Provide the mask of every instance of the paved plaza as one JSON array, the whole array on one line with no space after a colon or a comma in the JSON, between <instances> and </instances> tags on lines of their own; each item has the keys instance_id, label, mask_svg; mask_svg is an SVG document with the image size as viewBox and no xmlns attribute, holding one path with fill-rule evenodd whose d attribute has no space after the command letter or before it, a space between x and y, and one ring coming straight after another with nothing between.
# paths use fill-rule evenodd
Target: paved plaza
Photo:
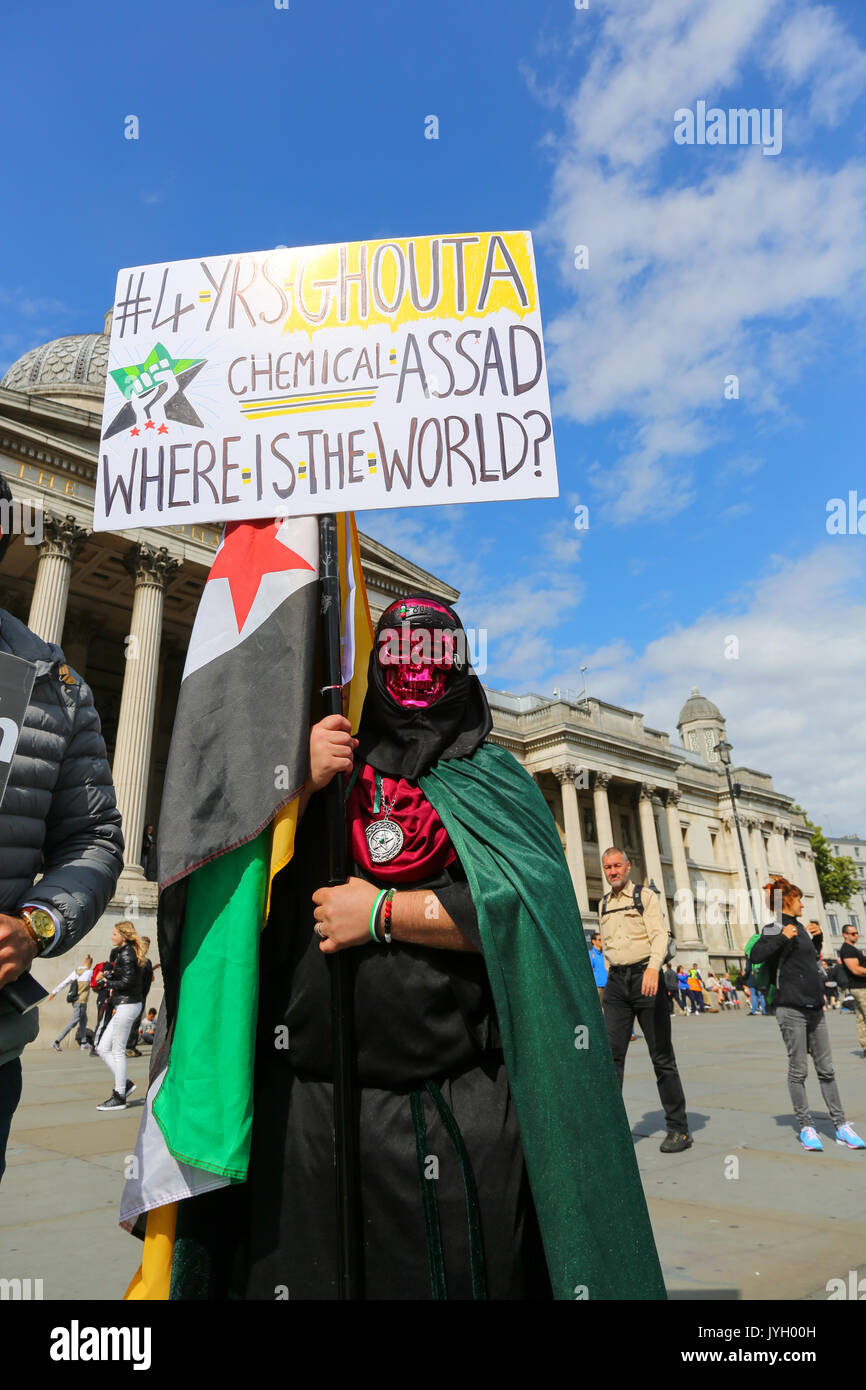
<instances>
[{"instance_id":1,"label":"paved plaza","mask_svg":"<svg viewBox=\"0 0 866 1390\"><path fill-rule=\"evenodd\" d=\"M808 1156L797 1144L785 1079L786 1059L775 1019L729 1013L674 1019L675 1041L696 1143L685 1155L662 1155L663 1120L644 1042L638 1037L627 1059L625 1098L668 1289L676 1299L826 1299L827 1280L866 1273L866 1154L836 1146L813 1073L808 1089L825 1152ZM6 1175L0 1187L0 1277L42 1279L45 1299L108 1300L120 1298L138 1263L140 1244L116 1226L125 1157L134 1150L148 1058L130 1060L130 1075L139 1087L126 1113L100 1113L94 1108L111 1090L107 1067L70 1046L59 1056L39 1042L24 1054L24 1095L13 1124ZM848 1118L866 1134L866 1063L857 1044L853 1016L828 1014L838 1081Z\"/></svg>"}]
</instances>

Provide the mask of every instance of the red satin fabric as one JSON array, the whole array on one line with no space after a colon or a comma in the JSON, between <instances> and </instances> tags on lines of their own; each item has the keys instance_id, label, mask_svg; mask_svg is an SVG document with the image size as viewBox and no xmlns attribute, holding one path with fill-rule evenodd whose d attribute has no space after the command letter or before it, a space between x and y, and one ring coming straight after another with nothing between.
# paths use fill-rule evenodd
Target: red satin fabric
<instances>
[{"instance_id":1,"label":"red satin fabric","mask_svg":"<svg viewBox=\"0 0 866 1390\"><path fill-rule=\"evenodd\" d=\"M396 779L382 774L382 806L379 812L373 813L376 791L374 769L365 763L356 779L347 803L347 814L350 857L367 873L384 884L409 883L433 878L457 858L442 822L417 785L402 778ZM398 823L405 837L401 852L390 863L374 864L371 860L365 830L369 824L382 818L382 811L396 794L396 799L388 817Z\"/></svg>"}]
</instances>

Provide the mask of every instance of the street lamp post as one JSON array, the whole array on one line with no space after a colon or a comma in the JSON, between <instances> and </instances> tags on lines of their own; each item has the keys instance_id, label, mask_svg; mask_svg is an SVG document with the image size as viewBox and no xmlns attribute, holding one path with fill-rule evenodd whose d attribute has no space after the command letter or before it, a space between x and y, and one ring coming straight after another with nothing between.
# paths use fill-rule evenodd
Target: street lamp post
<instances>
[{"instance_id":1,"label":"street lamp post","mask_svg":"<svg viewBox=\"0 0 866 1390\"><path fill-rule=\"evenodd\" d=\"M724 766L729 792L732 810L747 889L750 889L751 878L746 857L740 822L738 817L734 787L731 776L731 757L732 746L728 741L721 740L714 748ZM749 890L749 917L751 926L756 926L752 907L751 894Z\"/></svg>"}]
</instances>

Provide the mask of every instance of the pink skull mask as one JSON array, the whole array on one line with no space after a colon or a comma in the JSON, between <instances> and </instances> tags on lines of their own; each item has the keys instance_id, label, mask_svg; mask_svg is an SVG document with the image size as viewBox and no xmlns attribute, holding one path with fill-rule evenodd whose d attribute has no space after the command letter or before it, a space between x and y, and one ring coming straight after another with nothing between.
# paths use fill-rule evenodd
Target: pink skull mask
<instances>
[{"instance_id":1,"label":"pink skull mask","mask_svg":"<svg viewBox=\"0 0 866 1390\"><path fill-rule=\"evenodd\" d=\"M426 708L436 703L445 693L450 672L454 664L454 635L452 631L440 628L410 628L404 622L401 634L394 629L386 630L379 645L378 660L384 671L386 687L391 698L403 708Z\"/></svg>"}]
</instances>

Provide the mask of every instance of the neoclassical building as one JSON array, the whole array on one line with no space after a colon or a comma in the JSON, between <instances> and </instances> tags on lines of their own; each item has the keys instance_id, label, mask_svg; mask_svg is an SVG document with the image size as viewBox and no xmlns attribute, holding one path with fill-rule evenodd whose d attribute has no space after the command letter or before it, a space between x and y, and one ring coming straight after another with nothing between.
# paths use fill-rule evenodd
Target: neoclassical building
<instances>
[{"instance_id":1,"label":"neoclassical building","mask_svg":"<svg viewBox=\"0 0 866 1390\"><path fill-rule=\"evenodd\" d=\"M561 835L585 926L596 924L599 900L607 889L601 870L601 854L614 843L624 849L632 862L634 880L663 890L664 911L677 943L677 959L719 970L740 962L759 906L762 926L771 917L758 893L772 873L781 873L804 888L805 913L827 929L807 827L791 796L775 790L770 775L744 766L731 767L743 851L742 855L728 782L716 747L728 737L719 708L693 688L678 717L679 743L673 743L667 733L644 726L642 714L595 699L570 701L490 691L496 739L511 750L534 776L549 805Z\"/></svg>"},{"instance_id":2,"label":"neoclassical building","mask_svg":"<svg viewBox=\"0 0 866 1390\"><path fill-rule=\"evenodd\" d=\"M91 528L108 347L106 332L67 336L27 352L0 380L0 465L22 510L21 529L0 571L0 603L47 640L61 643L69 664L89 681L102 721L126 837L126 863L115 897L87 944L97 960L107 953L112 923L135 915L141 931L155 937L156 886L141 872L140 851L145 825L158 822L163 780L182 671L195 612L220 537L216 526L198 525L96 533ZM679 743L644 725L641 714L597 700L550 699L490 690L495 738L526 766L544 794L560 832L585 923L591 927L604 890L599 856L610 843L620 843L632 859L635 879L660 888L681 959L721 968L742 958L742 947L752 928L742 896L778 870L805 886L807 912L825 925L808 835L791 797L775 791L770 775L747 768L733 769L747 864L742 864L727 784L715 747L726 736L724 720L715 705L694 691L679 714ZM454 604L460 593L370 537L362 536L362 561L374 618L399 594L418 587ZM39 964L36 972L50 984L65 962ZM40 516L42 536L28 535L28 507Z\"/></svg>"},{"instance_id":3,"label":"neoclassical building","mask_svg":"<svg viewBox=\"0 0 866 1390\"><path fill-rule=\"evenodd\" d=\"M866 840L855 834L835 838L827 836L833 857L847 857L853 861L859 886L846 905L830 902L826 903L826 913L834 951L842 942L841 934L843 926L850 923L856 926L862 937L866 932ZM858 944L862 950L864 943L862 939Z\"/></svg>"}]
</instances>

